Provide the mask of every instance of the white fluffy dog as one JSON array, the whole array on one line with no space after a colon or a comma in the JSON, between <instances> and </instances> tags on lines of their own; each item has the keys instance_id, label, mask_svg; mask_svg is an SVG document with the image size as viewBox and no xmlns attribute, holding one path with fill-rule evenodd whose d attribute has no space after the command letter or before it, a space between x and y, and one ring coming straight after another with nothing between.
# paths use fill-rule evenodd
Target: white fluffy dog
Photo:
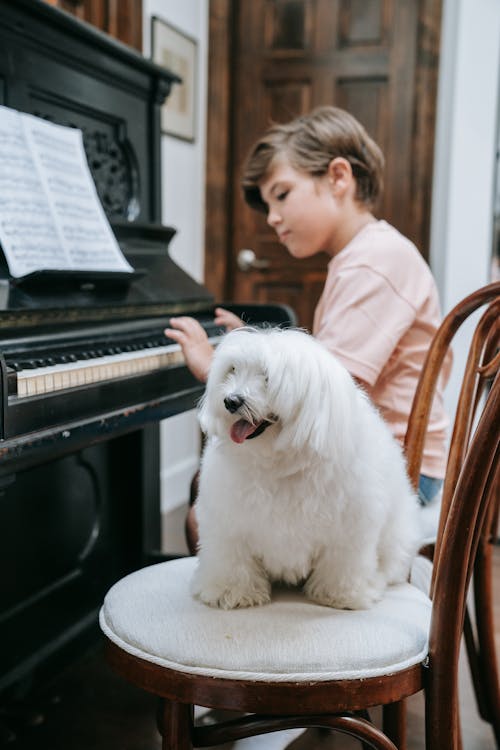
<instances>
[{"instance_id":1,"label":"white fluffy dog","mask_svg":"<svg viewBox=\"0 0 500 750\"><path fill-rule=\"evenodd\" d=\"M337 359L309 335L297 330L263 330L239 329L227 335L216 350L200 412L200 423L209 438L203 454L198 501L196 506L200 537L199 562L192 583L192 593L207 604L227 609L269 603L273 580L295 585L303 584L307 597L321 604L338 608L367 609L381 597L387 584L405 581L419 541L418 504L406 474L402 452L375 408Z\"/></svg>"}]
</instances>

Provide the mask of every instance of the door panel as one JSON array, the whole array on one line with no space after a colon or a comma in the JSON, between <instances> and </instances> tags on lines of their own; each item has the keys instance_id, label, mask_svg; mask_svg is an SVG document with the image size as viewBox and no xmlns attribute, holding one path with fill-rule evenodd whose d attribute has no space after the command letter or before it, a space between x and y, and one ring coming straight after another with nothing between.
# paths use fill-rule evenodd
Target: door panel
<instances>
[{"instance_id":1,"label":"door panel","mask_svg":"<svg viewBox=\"0 0 500 750\"><path fill-rule=\"evenodd\" d=\"M122 0L118 3L114 0L44 0L50 4L60 8L108 33L121 41L142 51L142 0Z\"/></svg>"}]
</instances>

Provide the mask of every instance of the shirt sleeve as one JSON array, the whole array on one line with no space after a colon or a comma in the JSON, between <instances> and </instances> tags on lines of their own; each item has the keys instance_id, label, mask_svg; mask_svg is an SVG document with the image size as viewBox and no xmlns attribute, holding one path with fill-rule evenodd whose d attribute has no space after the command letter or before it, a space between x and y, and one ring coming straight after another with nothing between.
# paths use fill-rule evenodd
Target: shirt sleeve
<instances>
[{"instance_id":1,"label":"shirt sleeve","mask_svg":"<svg viewBox=\"0 0 500 750\"><path fill-rule=\"evenodd\" d=\"M416 317L414 309L392 286L384 276L368 267L356 267L341 270L327 287L321 302L321 312L316 324L314 334L318 340L342 362L352 375L373 386L404 333L410 328Z\"/></svg>"}]
</instances>

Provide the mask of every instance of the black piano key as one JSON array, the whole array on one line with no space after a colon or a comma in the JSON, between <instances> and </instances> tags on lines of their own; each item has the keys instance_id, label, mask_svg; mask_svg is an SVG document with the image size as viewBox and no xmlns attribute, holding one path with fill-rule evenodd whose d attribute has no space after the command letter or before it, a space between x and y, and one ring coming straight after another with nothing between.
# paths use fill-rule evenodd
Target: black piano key
<instances>
[{"instance_id":1,"label":"black piano key","mask_svg":"<svg viewBox=\"0 0 500 750\"><path fill-rule=\"evenodd\" d=\"M10 366L7 366L7 389L8 395L17 395L17 370Z\"/></svg>"}]
</instances>

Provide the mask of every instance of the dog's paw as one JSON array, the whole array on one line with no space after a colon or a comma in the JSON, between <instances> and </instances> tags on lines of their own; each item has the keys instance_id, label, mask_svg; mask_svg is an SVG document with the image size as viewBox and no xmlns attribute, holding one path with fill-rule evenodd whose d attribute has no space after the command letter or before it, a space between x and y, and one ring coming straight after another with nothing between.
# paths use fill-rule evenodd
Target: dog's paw
<instances>
[{"instance_id":1,"label":"dog's paw","mask_svg":"<svg viewBox=\"0 0 500 750\"><path fill-rule=\"evenodd\" d=\"M192 582L191 589L191 593L202 602L212 607L219 608L227 610L232 609L263 605L269 603L271 599L271 587L268 581L260 581L256 584L252 586L244 588L236 583L230 581L224 582L214 582L200 581L195 577Z\"/></svg>"},{"instance_id":2,"label":"dog's paw","mask_svg":"<svg viewBox=\"0 0 500 750\"><path fill-rule=\"evenodd\" d=\"M326 585L315 582L308 582L304 589L307 597L316 603L338 609L347 609L352 610L369 609L373 606L381 599L383 591L378 587L367 585L363 585L353 586L345 589L341 588L336 589L331 586Z\"/></svg>"}]
</instances>

